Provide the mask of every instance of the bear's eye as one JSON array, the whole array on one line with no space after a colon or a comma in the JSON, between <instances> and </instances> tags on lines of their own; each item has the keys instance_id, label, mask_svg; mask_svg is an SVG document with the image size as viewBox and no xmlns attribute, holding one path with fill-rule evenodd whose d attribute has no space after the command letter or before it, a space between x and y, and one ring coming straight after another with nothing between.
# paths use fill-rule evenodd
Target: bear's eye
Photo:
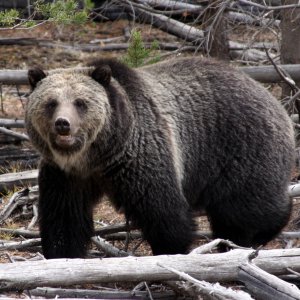
<instances>
[{"instance_id":1,"label":"bear's eye","mask_svg":"<svg viewBox=\"0 0 300 300\"><path fill-rule=\"evenodd\" d=\"M84 100L80 99L76 99L74 102L75 107L81 111L85 111L87 108L87 106Z\"/></svg>"},{"instance_id":2,"label":"bear's eye","mask_svg":"<svg viewBox=\"0 0 300 300\"><path fill-rule=\"evenodd\" d=\"M58 103L57 100L53 99L49 99L46 104L45 106L47 110L53 110L57 107Z\"/></svg>"}]
</instances>

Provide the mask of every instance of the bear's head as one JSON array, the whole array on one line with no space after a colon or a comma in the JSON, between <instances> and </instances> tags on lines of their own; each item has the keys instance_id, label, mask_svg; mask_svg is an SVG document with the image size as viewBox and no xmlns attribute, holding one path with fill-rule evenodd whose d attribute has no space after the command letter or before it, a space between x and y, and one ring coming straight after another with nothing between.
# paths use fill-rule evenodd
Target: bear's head
<instances>
[{"instance_id":1,"label":"bear's head","mask_svg":"<svg viewBox=\"0 0 300 300\"><path fill-rule=\"evenodd\" d=\"M28 133L33 143L44 157L52 159L62 168L72 168L74 164L79 164L87 148L94 142L96 138L104 129L111 115L111 110L106 89L110 83L111 77L111 70L109 66L102 66L87 71L69 70L59 70L48 74L37 68L29 70L28 74L29 82L32 88L32 92L27 105L25 117L26 125Z\"/></svg>"}]
</instances>

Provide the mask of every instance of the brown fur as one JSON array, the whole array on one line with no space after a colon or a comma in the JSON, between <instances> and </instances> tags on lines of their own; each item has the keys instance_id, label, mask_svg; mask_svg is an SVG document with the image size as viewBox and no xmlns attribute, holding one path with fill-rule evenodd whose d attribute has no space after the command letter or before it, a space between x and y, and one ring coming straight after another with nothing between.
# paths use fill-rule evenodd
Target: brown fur
<instances>
[{"instance_id":1,"label":"brown fur","mask_svg":"<svg viewBox=\"0 0 300 300\"><path fill-rule=\"evenodd\" d=\"M204 209L207 213L215 236L229 239L243 246L255 246L266 243L275 236L288 221L291 207L286 191L293 160L294 143L291 122L281 105L259 84L245 75L221 63L195 58L185 58L160 63L152 66L132 70L113 60L99 60L84 72L60 70L47 76L40 70L34 70L29 74L33 89L26 112L27 130L34 144L43 156L40 174L40 223L43 247L46 257L76 257L84 255L89 238L93 231L91 211L98 198L106 194L117 208L122 208L127 218L137 224L150 244L154 254L185 253L192 240L194 227L192 210ZM58 135L55 123L58 116L70 120L70 134L65 136ZM49 109L54 98L57 107Z\"/></svg>"}]
</instances>

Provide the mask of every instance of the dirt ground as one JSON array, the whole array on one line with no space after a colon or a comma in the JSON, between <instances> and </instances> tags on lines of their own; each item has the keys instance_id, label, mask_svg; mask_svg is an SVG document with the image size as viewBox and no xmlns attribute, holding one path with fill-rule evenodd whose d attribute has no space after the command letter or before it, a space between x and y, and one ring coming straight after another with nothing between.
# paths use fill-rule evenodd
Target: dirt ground
<instances>
[{"instance_id":1,"label":"dirt ground","mask_svg":"<svg viewBox=\"0 0 300 300\"><path fill-rule=\"evenodd\" d=\"M87 61L95 57L119 57L124 54L124 51L118 51L95 53L89 53L77 51L68 51L58 48L50 48L34 46L0 46L0 69L26 69L30 67L38 65L46 69L83 65ZM88 24L79 28L70 26L57 28L50 24L46 24L31 30L9 30L0 32L2 38L22 37L59 40L73 44L80 43L88 43L93 40L98 39L103 39L124 36L124 30L128 25L128 21L119 21L114 23L109 22L105 23ZM26 95L29 91L28 86L22 86L18 88L11 86L1 86L1 97L0 118L23 118L24 114L24 107L26 104ZM124 222L124 218L122 214L117 214L108 201L105 201L95 209L95 220L102 223L109 224L114 224ZM166 41L166 35L155 29L149 26L141 26L144 39L146 41L154 38L159 40ZM0 252L0 263L9 262L9 256L22 256L29 260L35 253L27 252L9 251L7 255ZM5 225L11 228L27 227L31 219L19 220L12 220ZM295 230L293 220L300 210L300 201L295 199L294 213L291 221L286 230ZM151 255L150 249L145 241L138 249L136 255ZM210 230L206 217L199 217L199 230L204 231ZM285 247L286 243L281 240L276 240L268 244L266 248L278 248ZM1 210L8 201L8 197L4 197L0 209ZM168 41L171 42L177 41L177 38L168 36ZM300 247L300 241L294 241L293 247ZM205 242L204 240L195 242L195 247ZM133 247L140 241L134 241L129 247ZM275 94L279 93L278 89L274 87L273 91ZM123 242L116 244L120 247L125 247ZM18 295L14 294L13 297L26 297L23 295ZM0 236L0 240L8 237ZM262 40L265 38L262 33Z\"/></svg>"}]
</instances>

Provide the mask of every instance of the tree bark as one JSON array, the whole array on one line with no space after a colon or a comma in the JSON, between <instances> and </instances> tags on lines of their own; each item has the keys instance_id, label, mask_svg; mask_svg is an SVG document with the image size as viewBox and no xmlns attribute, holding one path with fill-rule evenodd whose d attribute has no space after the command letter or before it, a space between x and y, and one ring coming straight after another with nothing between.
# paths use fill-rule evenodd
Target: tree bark
<instances>
[{"instance_id":1,"label":"tree bark","mask_svg":"<svg viewBox=\"0 0 300 300\"><path fill-rule=\"evenodd\" d=\"M208 7L205 12L203 19L203 23L205 27L206 37L206 47L207 54L218 59L228 61L230 60L229 51L229 42L227 34L227 19L224 14L224 11L219 11L215 8Z\"/></svg>"},{"instance_id":2,"label":"tree bark","mask_svg":"<svg viewBox=\"0 0 300 300\"><path fill-rule=\"evenodd\" d=\"M0 264L0 291L19 290L44 286L65 286L77 284L81 284L124 281L128 282L136 281L169 280L179 280L177 275L159 266L159 264L172 267L186 273L199 280L203 280L213 282L228 282L238 280L239 267L248 261L249 255L253 253L253 250L243 250L237 249L226 253L216 254L169 255L142 257L109 258L99 259L60 259L37 261L18 262L11 264ZM284 275L288 273L287 268L290 268L297 272L300 272L300 249L279 249L275 250L261 250L256 258L252 260L255 265L269 273L276 275Z\"/></svg>"}]
</instances>

